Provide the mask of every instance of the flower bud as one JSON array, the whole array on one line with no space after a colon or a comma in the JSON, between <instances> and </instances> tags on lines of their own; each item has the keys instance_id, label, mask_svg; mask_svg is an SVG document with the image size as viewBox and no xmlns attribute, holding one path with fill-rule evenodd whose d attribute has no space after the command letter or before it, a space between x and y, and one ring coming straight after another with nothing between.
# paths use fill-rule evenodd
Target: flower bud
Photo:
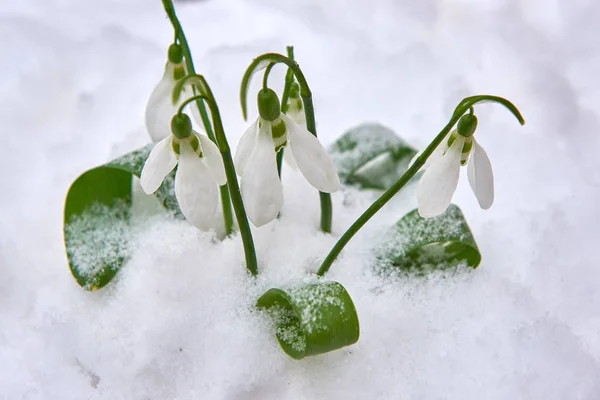
<instances>
[{"instance_id":1,"label":"flower bud","mask_svg":"<svg viewBox=\"0 0 600 400\"><path fill-rule=\"evenodd\" d=\"M267 121L273 121L280 116L280 103L277 94L273 90L269 89L263 89L259 91L257 101L258 99L258 107L259 113L262 118Z\"/></svg>"},{"instance_id":2,"label":"flower bud","mask_svg":"<svg viewBox=\"0 0 600 400\"><path fill-rule=\"evenodd\" d=\"M289 95L290 98L298 98L299 96L299 92L300 92L298 83L297 82L293 82L290 86L290 90Z\"/></svg>"},{"instance_id":3,"label":"flower bud","mask_svg":"<svg viewBox=\"0 0 600 400\"><path fill-rule=\"evenodd\" d=\"M476 116L472 114L467 114L462 116L459 121L457 127L457 131L460 135L465 137L469 137L473 135L477 127L478 122Z\"/></svg>"},{"instance_id":4,"label":"flower bud","mask_svg":"<svg viewBox=\"0 0 600 400\"><path fill-rule=\"evenodd\" d=\"M178 64L182 62L183 58L183 52L180 45L174 43L169 46L168 53L168 57L169 61L175 64Z\"/></svg>"},{"instance_id":5,"label":"flower bud","mask_svg":"<svg viewBox=\"0 0 600 400\"><path fill-rule=\"evenodd\" d=\"M172 133L176 138L180 139L184 139L190 136L192 132L192 127L191 120L187 114L176 114L171 121L171 129Z\"/></svg>"}]
</instances>

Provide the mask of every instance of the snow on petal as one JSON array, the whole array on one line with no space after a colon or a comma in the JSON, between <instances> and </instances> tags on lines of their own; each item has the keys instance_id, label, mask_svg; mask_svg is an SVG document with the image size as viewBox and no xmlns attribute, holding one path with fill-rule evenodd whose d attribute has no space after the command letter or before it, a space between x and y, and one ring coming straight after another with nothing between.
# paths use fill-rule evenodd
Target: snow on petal
<instances>
[{"instance_id":1,"label":"snow on petal","mask_svg":"<svg viewBox=\"0 0 600 400\"><path fill-rule=\"evenodd\" d=\"M219 186L227 184L227 181L224 166L221 154L216 144L206 136L196 133L197 137L199 138L201 150L205 159L206 164L210 167L216 182Z\"/></svg>"},{"instance_id":2,"label":"snow on petal","mask_svg":"<svg viewBox=\"0 0 600 400\"><path fill-rule=\"evenodd\" d=\"M164 179L174 168L177 164L177 158L172 149L172 136L170 135L158 142L153 148L145 162L140 178L140 183L145 193L148 194L154 193L160 186Z\"/></svg>"},{"instance_id":3,"label":"snow on petal","mask_svg":"<svg viewBox=\"0 0 600 400\"><path fill-rule=\"evenodd\" d=\"M180 148L181 152L179 159L179 163L175 179L175 194L180 208L183 214L190 223L201 230L205 231L210 230L213 226L214 217L217 212L218 206L218 188L211 170L207 163L200 159L188 143L182 143Z\"/></svg>"},{"instance_id":4,"label":"snow on petal","mask_svg":"<svg viewBox=\"0 0 600 400\"><path fill-rule=\"evenodd\" d=\"M460 161L464 142L464 138L459 136L452 144L444 156L426 170L418 184L417 189L418 210L420 215L425 218L431 218L443 213L449 205L458 183L460 170Z\"/></svg>"},{"instance_id":5,"label":"snow on petal","mask_svg":"<svg viewBox=\"0 0 600 400\"><path fill-rule=\"evenodd\" d=\"M489 159L484 149L483 149L473 137L473 146L471 158L467 168L469 182L481 208L486 209L490 208L494 199L494 183L492 167Z\"/></svg>"},{"instance_id":6,"label":"snow on petal","mask_svg":"<svg viewBox=\"0 0 600 400\"><path fill-rule=\"evenodd\" d=\"M241 189L244 205L249 218L256 227L260 227L274 220L277 216L283 204L283 188L277 172L276 160L275 153L271 136L271 132L267 130L267 124L262 124L260 131L255 137L255 142L252 153L247 162L241 181Z\"/></svg>"},{"instance_id":7,"label":"snow on petal","mask_svg":"<svg viewBox=\"0 0 600 400\"><path fill-rule=\"evenodd\" d=\"M259 129L259 120L257 119L253 124L252 123L242 136L237 147L235 156L234 161L236 172L239 176L242 176L249 159L251 155L256 141L256 137L258 133Z\"/></svg>"},{"instance_id":8,"label":"snow on petal","mask_svg":"<svg viewBox=\"0 0 600 400\"><path fill-rule=\"evenodd\" d=\"M305 128L299 125L286 116L282 114L281 118L285 121L288 132L289 144L286 151L291 150L294 158L301 172L312 186L320 191L329 193L337 191L340 187L340 180L334 165L331 159L317 138L313 135Z\"/></svg>"}]
</instances>

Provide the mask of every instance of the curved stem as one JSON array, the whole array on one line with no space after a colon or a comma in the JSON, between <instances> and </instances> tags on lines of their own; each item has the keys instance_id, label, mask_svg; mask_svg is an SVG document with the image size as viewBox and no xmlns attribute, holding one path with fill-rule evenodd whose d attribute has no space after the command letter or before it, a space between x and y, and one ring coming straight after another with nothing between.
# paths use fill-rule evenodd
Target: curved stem
<instances>
[{"instance_id":1,"label":"curved stem","mask_svg":"<svg viewBox=\"0 0 600 400\"><path fill-rule=\"evenodd\" d=\"M263 89L268 89L268 77L271 71L275 64L270 62L266 69L263 76Z\"/></svg>"},{"instance_id":2,"label":"curved stem","mask_svg":"<svg viewBox=\"0 0 600 400\"><path fill-rule=\"evenodd\" d=\"M176 37L182 49L189 74L196 74L190 50L183 30L175 12L172 0L162 0L163 6L174 29ZM220 189L225 230L226 234L229 235L233 232L233 222L229 192L225 184ZM217 143L214 133L203 102L198 98L197 104L205 130L208 136L213 142Z\"/></svg>"},{"instance_id":3,"label":"curved stem","mask_svg":"<svg viewBox=\"0 0 600 400\"><path fill-rule=\"evenodd\" d=\"M177 113L180 114L182 114L184 108L190 103L197 100L203 100L210 101L207 96L201 95L196 95L185 100L180 106Z\"/></svg>"},{"instance_id":4,"label":"curved stem","mask_svg":"<svg viewBox=\"0 0 600 400\"><path fill-rule=\"evenodd\" d=\"M507 100L499 97L483 95L485 96L475 96L467 98L460 102L448 123L427 147L408 170L361 215L344 233L333 247L323 262L317 273L318 276L322 276L327 273L333 263L344 247L359 230L395 195L401 190L420 169L428 158L448 134L452 128L458 121L463 114L471 109L474 104L483 101L491 101L499 103L508 108L523 126L525 122L517 108Z\"/></svg>"},{"instance_id":5,"label":"curved stem","mask_svg":"<svg viewBox=\"0 0 600 400\"><path fill-rule=\"evenodd\" d=\"M281 112L284 113L287 111L288 107L287 103L289 98L289 94L293 80L293 72L288 67L286 74L284 87L282 97L281 108ZM283 159L285 148L282 148L277 155L277 165L279 178L281 179L282 167ZM294 59L293 46L287 46L287 50L288 56L293 62ZM273 63L269 65L274 65Z\"/></svg>"},{"instance_id":6,"label":"curved stem","mask_svg":"<svg viewBox=\"0 0 600 400\"><path fill-rule=\"evenodd\" d=\"M285 79L285 83L283 92L282 97L282 101L281 112L286 113L288 109L288 104L290 90L293 83L293 71L289 68L288 68ZM287 55L290 60L294 61L294 51L293 46L287 46Z\"/></svg>"}]
</instances>

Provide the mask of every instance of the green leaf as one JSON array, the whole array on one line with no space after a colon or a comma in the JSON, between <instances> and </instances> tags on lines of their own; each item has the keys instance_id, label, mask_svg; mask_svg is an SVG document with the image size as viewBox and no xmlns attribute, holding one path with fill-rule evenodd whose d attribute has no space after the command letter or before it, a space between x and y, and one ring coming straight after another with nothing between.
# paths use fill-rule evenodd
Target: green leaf
<instances>
[{"instance_id":1,"label":"green leaf","mask_svg":"<svg viewBox=\"0 0 600 400\"><path fill-rule=\"evenodd\" d=\"M144 164L153 146L151 143L143 148L127 154L106 164L87 171L78 177L69 189L66 199L64 211L64 239L70 269L78 284L87 290L96 290L103 287L113 279L130 254L129 241L130 232L129 227L130 210L132 203L132 186L133 176L139 177ZM155 194L165 207L179 217L183 216L176 202L173 189L174 171L165 180Z\"/></svg>"},{"instance_id":2,"label":"green leaf","mask_svg":"<svg viewBox=\"0 0 600 400\"><path fill-rule=\"evenodd\" d=\"M416 209L405 215L388 233L383 243L376 251L380 272L386 273L391 272L394 268L419 274L465 264L470 267L475 268L480 264L481 258L477 245L461 210L455 205L451 204L447 210L440 216L427 219L420 217Z\"/></svg>"},{"instance_id":3,"label":"green leaf","mask_svg":"<svg viewBox=\"0 0 600 400\"><path fill-rule=\"evenodd\" d=\"M336 141L329 151L342 181L350 185L357 185L364 189L372 189L385 190L398 180L406 170L410 161L417 151L387 127L373 123L365 123L348 130L341 138Z\"/></svg>"},{"instance_id":4,"label":"green leaf","mask_svg":"<svg viewBox=\"0 0 600 400\"><path fill-rule=\"evenodd\" d=\"M284 352L293 358L298 359L328 352L356 343L359 338L359 323L357 314L351 298L343 286L336 282L317 282L283 290L271 288L257 300L257 307L267 310L274 323L276 336Z\"/></svg>"}]
</instances>

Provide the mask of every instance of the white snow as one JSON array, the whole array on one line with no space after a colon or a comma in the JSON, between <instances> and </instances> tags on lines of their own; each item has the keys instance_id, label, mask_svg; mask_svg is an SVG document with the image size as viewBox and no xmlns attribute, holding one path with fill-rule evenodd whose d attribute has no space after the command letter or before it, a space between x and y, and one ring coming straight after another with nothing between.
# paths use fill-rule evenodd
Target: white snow
<instances>
[{"instance_id":1,"label":"white snow","mask_svg":"<svg viewBox=\"0 0 600 400\"><path fill-rule=\"evenodd\" d=\"M254 56L268 51L284 52L290 43L313 91L319 136L327 148L348 128L369 120L389 127L420 150L440 131L463 96L486 93L508 97L521 109L528 123L522 128L506 110L492 105L477 106L479 142L485 147L494 168L497 200L489 211L480 210L463 173L454 201L463 210L483 257L477 271L458 269L423 277L389 281L372 273L374 247L392 224L416 206L414 184L402 192L355 237L332 268L328 278L342 283L353 299L361 324L360 342L342 350L297 361L282 353L268 318L254 308L255 300L271 287L283 288L307 278L318 266L339 235L378 195L348 187L334 195L334 236L318 233L318 195L297 172L284 168L284 204L280 220L253 231L262 275L255 281L246 276L240 236L221 241L163 213L139 220L130 259L109 287L93 293L82 291L71 276L65 255L62 232L63 202L69 186L81 172L149 143L142 116L150 92L161 76L172 31L159 0L23 0L3 3L0 9L0 139L1 194L0 201L0 399L439 399L600 399L600 272L597 261L600 213L599 123L600 3L590 0L431 0L417 1L218 0L178 2L176 6L194 53L197 69L204 74L216 95L232 149L245 129L238 98L241 75ZM255 78L249 96L249 122L256 117L255 94L260 82ZM272 86L280 91L285 70L280 66L271 77Z\"/></svg>"}]
</instances>

